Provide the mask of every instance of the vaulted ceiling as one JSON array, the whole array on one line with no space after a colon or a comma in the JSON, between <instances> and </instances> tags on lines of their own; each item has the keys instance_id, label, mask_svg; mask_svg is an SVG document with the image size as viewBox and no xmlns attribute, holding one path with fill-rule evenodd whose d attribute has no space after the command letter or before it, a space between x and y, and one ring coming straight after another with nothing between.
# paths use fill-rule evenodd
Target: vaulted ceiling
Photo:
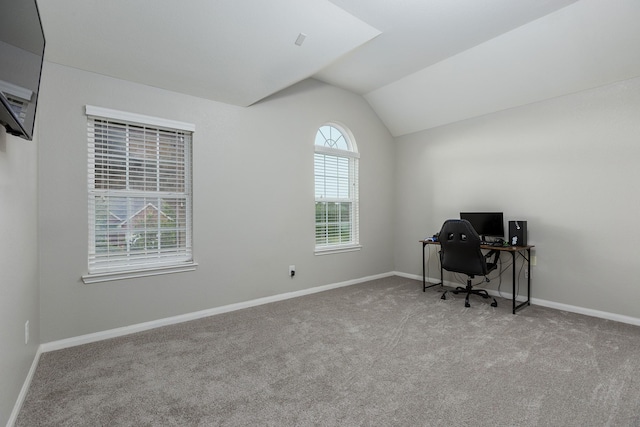
<instances>
[{"instance_id":1,"label":"vaulted ceiling","mask_svg":"<svg viewBox=\"0 0 640 427\"><path fill-rule=\"evenodd\" d=\"M393 134L400 135L640 75L640 2L636 0L379 0L143 0L38 0L47 43L45 56L48 61L148 85L246 107L310 76L364 96Z\"/></svg>"}]
</instances>

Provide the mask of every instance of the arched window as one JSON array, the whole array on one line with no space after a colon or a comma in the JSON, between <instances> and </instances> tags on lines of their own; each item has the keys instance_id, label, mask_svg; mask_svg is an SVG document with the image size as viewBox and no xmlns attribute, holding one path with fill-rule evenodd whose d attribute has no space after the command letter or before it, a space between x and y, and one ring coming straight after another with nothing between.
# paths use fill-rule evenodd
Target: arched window
<instances>
[{"instance_id":1,"label":"arched window","mask_svg":"<svg viewBox=\"0 0 640 427\"><path fill-rule=\"evenodd\" d=\"M358 196L358 162L359 156L354 140L346 128L336 124L330 123L322 126L318 129L315 139L314 165L315 183L315 241L316 253L359 249L359 230L358 221L359 217Z\"/></svg>"}]
</instances>

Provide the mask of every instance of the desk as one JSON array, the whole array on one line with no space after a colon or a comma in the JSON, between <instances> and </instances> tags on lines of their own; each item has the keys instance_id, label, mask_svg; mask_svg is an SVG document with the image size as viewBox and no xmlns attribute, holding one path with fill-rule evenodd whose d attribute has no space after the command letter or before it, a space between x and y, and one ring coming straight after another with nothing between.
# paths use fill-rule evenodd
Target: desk
<instances>
[{"instance_id":1,"label":"desk","mask_svg":"<svg viewBox=\"0 0 640 427\"><path fill-rule=\"evenodd\" d=\"M530 253L534 245L520 246L500 246L500 247L485 245L481 245L481 249L494 250L501 252L507 252L511 254L512 258L512 313L515 314L517 310L530 305L531 272L530 267L531 254ZM519 255L527 262L527 299L523 302L517 305L516 296L516 256ZM419 240L422 245L423 281L423 293L428 288L440 285L443 286L443 269L440 265L440 283L431 284L427 286L426 281L425 249L427 245L440 245L440 243L427 240Z\"/></svg>"}]
</instances>

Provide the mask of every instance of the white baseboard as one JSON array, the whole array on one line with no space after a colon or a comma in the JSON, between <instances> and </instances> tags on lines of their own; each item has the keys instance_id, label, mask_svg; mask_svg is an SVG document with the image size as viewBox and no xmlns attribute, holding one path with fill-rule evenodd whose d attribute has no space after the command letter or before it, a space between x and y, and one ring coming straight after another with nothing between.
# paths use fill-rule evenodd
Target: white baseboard
<instances>
[{"instance_id":1,"label":"white baseboard","mask_svg":"<svg viewBox=\"0 0 640 427\"><path fill-rule=\"evenodd\" d=\"M41 345L42 352L47 352L71 347L117 337L161 327L234 311L311 294L361 283L385 277L393 276L394 272L389 272L382 274L326 285L316 287L252 300L180 315L108 330L51 342L45 343Z\"/></svg>"},{"instance_id":2,"label":"white baseboard","mask_svg":"<svg viewBox=\"0 0 640 427\"><path fill-rule=\"evenodd\" d=\"M422 281L422 277L421 275L417 275L405 273L397 271L392 272L392 275L396 275L398 276L416 280ZM430 280L428 277L427 280Z\"/></svg>"},{"instance_id":3,"label":"white baseboard","mask_svg":"<svg viewBox=\"0 0 640 427\"><path fill-rule=\"evenodd\" d=\"M8 427L13 427L24 402L37 367L42 350L42 346L39 346L29 371L25 380L22 387L6 425Z\"/></svg>"},{"instance_id":4,"label":"white baseboard","mask_svg":"<svg viewBox=\"0 0 640 427\"><path fill-rule=\"evenodd\" d=\"M293 298L357 284L377 279L393 276L393 271L382 274L364 277L347 281L271 296L243 302L185 314L157 320L99 332L41 344L38 349L29 372L22 387L7 424L7 427L13 427L24 401L42 353L71 347L130 334L160 327L184 322L238 310Z\"/></svg>"},{"instance_id":5,"label":"white baseboard","mask_svg":"<svg viewBox=\"0 0 640 427\"><path fill-rule=\"evenodd\" d=\"M39 346L31 367L6 426L12 427L16 420L29 388L41 354L47 352L131 334L160 327L184 322L238 310L293 298L357 284L394 275L415 280L422 282L422 276L395 271L387 273L301 290L228 305L133 325L51 342L45 343ZM628 316L559 303L536 298L531 298L531 304L543 306L556 309L640 326L640 319ZM488 289L490 295L512 298L512 294ZM445 285L454 287L460 285L457 283L445 281ZM435 283L440 279L428 278L430 282Z\"/></svg>"},{"instance_id":6,"label":"white baseboard","mask_svg":"<svg viewBox=\"0 0 640 427\"><path fill-rule=\"evenodd\" d=\"M537 305L543 306L569 312L577 313L586 315L633 325L640 326L640 320L639 318L591 309L559 303L551 301L535 298L531 298L531 303Z\"/></svg>"},{"instance_id":7,"label":"white baseboard","mask_svg":"<svg viewBox=\"0 0 640 427\"><path fill-rule=\"evenodd\" d=\"M402 277L422 281L422 276L393 271L387 273L306 289L257 299L175 316L94 333L51 342L42 344L39 349L39 353L57 350L121 336L165 326L184 322L247 308L298 297L328 290L357 284L372 280L396 275ZM640 319L632 317L545 300L533 297L530 302L533 304L570 312L636 325L640 325ZM499 293L495 290L488 290L489 294L511 299L513 294L506 292ZM454 287L460 285L457 283L445 281L445 285ZM427 278L434 284L439 279Z\"/></svg>"},{"instance_id":8,"label":"white baseboard","mask_svg":"<svg viewBox=\"0 0 640 427\"><path fill-rule=\"evenodd\" d=\"M592 309L572 305L536 298L531 298L531 304L584 315L635 325L640 327L640 318L623 315ZM486 289L490 295L511 299L513 296L513 293L501 291L499 294L497 290ZM392 274L399 276L422 281L422 276L397 272ZM448 281L444 281L444 285L450 287L460 286L460 283ZM427 278L427 282L437 283L441 280L438 278Z\"/></svg>"}]
</instances>

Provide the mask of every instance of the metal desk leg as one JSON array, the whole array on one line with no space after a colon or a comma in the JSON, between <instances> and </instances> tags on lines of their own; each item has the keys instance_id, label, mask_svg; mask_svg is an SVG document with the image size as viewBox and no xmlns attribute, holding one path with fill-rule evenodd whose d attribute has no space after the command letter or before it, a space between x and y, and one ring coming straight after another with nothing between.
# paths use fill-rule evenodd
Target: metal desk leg
<instances>
[{"instance_id":1,"label":"metal desk leg","mask_svg":"<svg viewBox=\"0 0 640 427\"><path fill-rule=\"evenodd\" d=\"M527 294L527 305L530 306L530 298L531 278L531 253L530 255L531 250L529 247L527 250L527 259L528 267L527 265L528 271L528 278L527 289L528 287Z\"/></svg>"},{"instance_id":2,"label":"metal desk leg","mask_svg":"<svg viewBox=\"0 0 640 427\"><path fill-rule=\"evenodd\" d=\"M441 279L440 283L434 283L436 284L430 283L429 287L426 284L426 271L425 250L426 245L427 247L427 242L423 242L422 254L423 280L423 292L426 292L426 289L429 288L440 285L441 287L443 284L443 270L441 264L440 267L440 271Z\"/></svg>"},{"instance_id":3,"label":"metal desk leg","mask_svg":"<svg viewBox=\"0 0 640 427\"><path fill-rule=\"evenodd\" d=\"M516 253L517 252L513 251L511 252L512 256L512 314L516 314Z\"/></svg>"},{"instance_id":4,"label":"metal desk leg","mask_svg":"<svg viewBox=\"0 0 640 427\"><path fill-rule=\"evenodd\" d=\"M512 252L513 256L514 256L513 261L513 314L515 314L517 310L525 306L530 306L530 300L531 278L531 254L530 256L531 249L527 247L527 254L526 258L521 252L518 252L522 257L526 259L527 265L527 299L523 302L516 306L515 281L515 271L516 267L515 262L515 256L516 252Z\"/></svg>"},{"instance_id":5,"label":"metal desk leg","mask_svg":"<svg viewBox=\"0 0 640 427\"><path fill-rule=\"evenodd\" d=\"M423 292L426 292L426 279L425 274L426 276L425 261L425 250L426 244L427 243L423 242L422 254L422 258L423 276L422 274L423 282Z\"/></svg>"}]
</instances>

